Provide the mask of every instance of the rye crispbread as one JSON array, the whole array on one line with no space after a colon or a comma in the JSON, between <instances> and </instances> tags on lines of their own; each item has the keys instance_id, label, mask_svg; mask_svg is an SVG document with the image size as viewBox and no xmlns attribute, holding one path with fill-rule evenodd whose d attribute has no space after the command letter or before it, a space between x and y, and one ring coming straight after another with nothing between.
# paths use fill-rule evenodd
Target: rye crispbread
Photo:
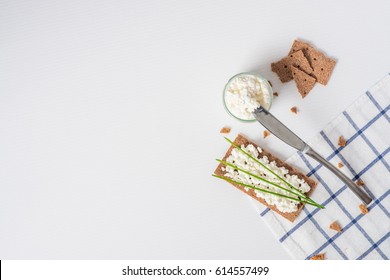
<instances>
[{"instance_id":1,"label":"rye crispbread","mask_svg":"<svg viewBox=\"0 0 390 280\"><path fill-rule=\"evenodd\" d=\"M307 59L313 71L312 73L307 73L316 78L317 82L322 83L320 84L326 85L328 82L335 66L336 61L332 59L327 56L322 52L316 49L309 44L298 40L295 40L290 50L289 55L290 55L300 50L302 51L304 55Z\"/></svg>"},{"instance_id":2,"label":"rye crispbread","mask_svg":"<svg viewBox=\"0 0 390 280\"><path fill-rule=\"evenodd\" d=\"M270 153L262 149L262 153L259 154L259 158L266 156L268 157L269 161L275 161L278 167L282 166L288 170L289 174L298 176L298 178L303 179L310 186L310 190L305 194L310 196L317 184L316 182L286 163L274 156ZM294 221L302 210L304 206L302 203L298 205L298 210L294 212L289 213L285 213L280 211L273 205L269 205L264 199L257 197L255 192L253 189L249 189L249 191L246 191L243 186L237 184L231 183L233 185L237 188L274 211L293 223ZM246 146L251 144L257 148L259 146L254 143L250 141L243 136L239 134L234 141L235 144L239 146L243 145ZM224 166L221 162L216 169L214 173L219 176L225 176L225 171L221 170ZM225 155L223 159L225 161L235 147L232 144Z\"/></svg>"},{"instance_id":3,"label":"rye crispbread","mask_svg":"<svg viewBox=\"0 0 390 280\"><path fill-rule=\"evenodd\" d=\"M302 98L305 98L306 96L312 89L315 85L316 81L316 79L304 72L297 68L291 65L291 69L293 76L294 81L297 87L300 94L301 94Z\"/></svg>"},{"instance_id":4,"label":"rye crispbread","mask_svg":"<svg viewBox=\"0 0 390 280\"><path fill-rule=\"evenodd\" d=\"M312 74L313 70L308 61L304 55L304 54L301 50L294 53L289 54L288 56L274 63L271 63L271 67L272 71L276 73L281 81L282 82L284 83L289 81L293 79L293 76L291 70L291 66L297 67L308 74Z\"/></svg>"}]
</instances>

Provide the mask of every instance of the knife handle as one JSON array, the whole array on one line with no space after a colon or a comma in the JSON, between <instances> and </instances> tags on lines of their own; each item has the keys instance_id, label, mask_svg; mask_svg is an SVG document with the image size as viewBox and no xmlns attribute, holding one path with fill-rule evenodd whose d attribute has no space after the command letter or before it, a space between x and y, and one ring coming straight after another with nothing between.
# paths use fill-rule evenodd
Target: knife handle
<instances>
[{"instance_id":1,"label":"knife handle","mask_svg":"<svg viewBox=\"0 0 390 280\"><path fill-rule=\"evenodd\" d=\"M369 204L372 200L372 198L367 194L350 179L334 166L315 151L310 147L309 146L305 152L305 153L317 161L322 164L336 175L341 181L347 185L350 189L360 200L366 204Z\"/></svg>"}]
</instances>

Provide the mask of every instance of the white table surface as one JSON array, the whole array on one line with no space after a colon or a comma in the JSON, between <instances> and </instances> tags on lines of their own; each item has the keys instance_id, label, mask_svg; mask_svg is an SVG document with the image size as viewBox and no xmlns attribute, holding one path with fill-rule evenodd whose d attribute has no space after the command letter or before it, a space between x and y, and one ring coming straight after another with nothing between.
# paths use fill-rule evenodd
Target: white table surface
<instances>
[{"instance_id":1,"label":"white table surface","mask_svg":"<svg viewBox=\"0 0 390 280\"><path fill-rule=\"evenodd\" d=\"M232 126L231 138L242 132L285 160L294 150L272 137L262 140L263 128L257 123L243 124L229 117L222 106L221 93L225 82L236 73L254 70L259 71L272 82L280 97L275 100L271 111L304 139L308 140L374 83L390 71L390 1L253 1L82 1L76 0L58 1L40 0L32 1L0 0L0 259L286 259L290 258L259 217L247 197L226 183L212 178L211 174L216 166L215 158L223 155L228 146L219 133L221 126ZM307 39L339 61L327 87L317 85L305 100L301 99L293 83L281 84L270 70L270 63L286 56L294 38ZM291 105L299 108L298 116L288 112Z\"/></svg>"}]
</instances>

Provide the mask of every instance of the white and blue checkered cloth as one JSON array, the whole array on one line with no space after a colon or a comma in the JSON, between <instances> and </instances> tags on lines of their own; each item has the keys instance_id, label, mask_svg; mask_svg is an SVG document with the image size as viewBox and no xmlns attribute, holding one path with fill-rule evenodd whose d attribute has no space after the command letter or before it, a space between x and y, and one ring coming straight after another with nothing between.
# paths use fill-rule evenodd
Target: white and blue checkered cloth
<instances>
[{"instance_id":1,"label":"white and blue checkered cloth","mask_svg":"<svg viewBox=\"0 0 390 280\"><path fill-rule=\"evenodd\" d=\"M308 259L314 255L325 252L326 259L390 259L390 253L390 121L388 112L390 107L390 76L389 74L363 95L307 144L336 166L340 161L345 166L340 169L354 181L362 179L366 185L365 189L374 200L368 206L369 214L363 215L358 206L362 203L336 176L314 160L301 153L296 153L286 161L301 170L319 183L311 198L327 208L323 210L307 205L293 224L261 205L256 206L260 209L260 215L294 259ZM336 232L328 227L335 220L342 226L342 232ZM337 143L341 134L348 141L346 147L339 147Z\"/></svg>"}]
</instances>

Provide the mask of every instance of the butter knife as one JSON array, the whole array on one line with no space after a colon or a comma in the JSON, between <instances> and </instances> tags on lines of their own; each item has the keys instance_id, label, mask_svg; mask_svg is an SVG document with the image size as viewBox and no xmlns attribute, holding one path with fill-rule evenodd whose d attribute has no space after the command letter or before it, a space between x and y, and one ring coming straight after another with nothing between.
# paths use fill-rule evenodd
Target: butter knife
<instances>
[{"instance_id":1,"label":"butter knife","mask_svg":"<svg viewBox=\"0 0 390 280\"><path fill-rule=\"evenodd\" d=\"M329 162L315 151L307 144L288 128L264 108L261 106L254 110L253 114L258 122L262 124L263 126L277 137L286 143L291 146L314 159L320 163L334 173L342 182L346 184L349 188L360 200L366 204L369 204L373 199L359 187L349 178Z\"/></svg>"}]
</instances>

